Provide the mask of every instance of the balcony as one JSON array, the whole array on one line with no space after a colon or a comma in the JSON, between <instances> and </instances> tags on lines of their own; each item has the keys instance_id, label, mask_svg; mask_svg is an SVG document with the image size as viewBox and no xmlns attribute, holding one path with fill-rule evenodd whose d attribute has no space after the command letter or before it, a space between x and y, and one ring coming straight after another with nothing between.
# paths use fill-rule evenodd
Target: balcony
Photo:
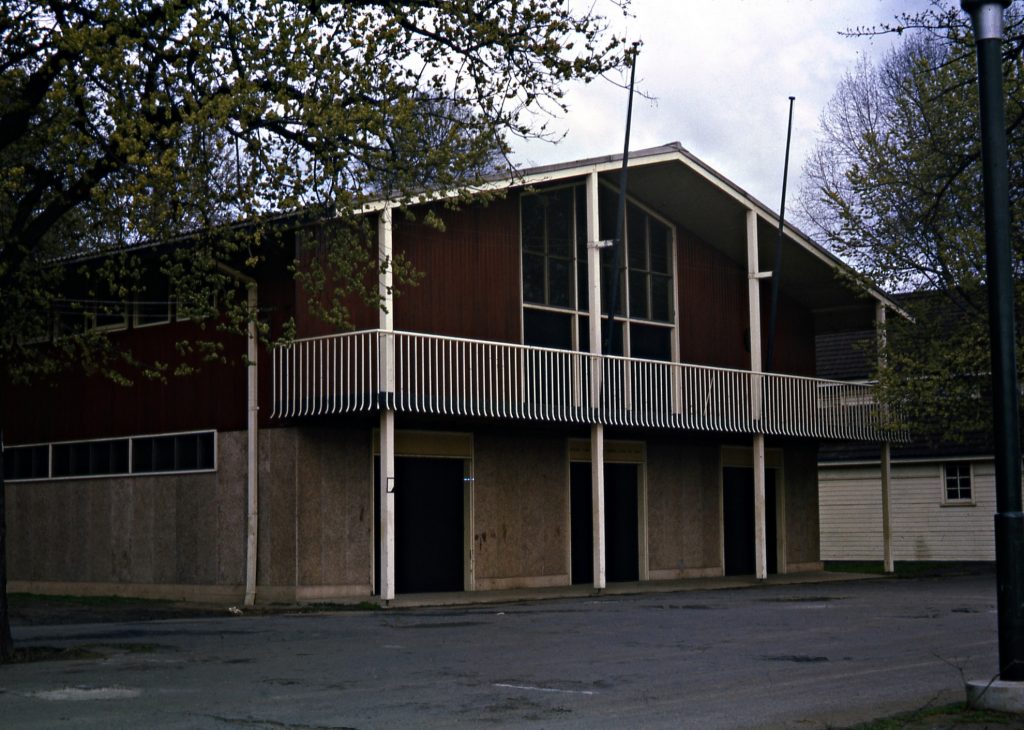
<instances>
[{"instance_id":1,"label":"balcony","mask_svg":"<svg viewBox=\"0 0 1024 730\"><path fill-rule=\"evenodd\" d=\"M388 409L405 413L634 427L868 441L902 441L902 435L885 432L869 385L776 374L760 374L740 370L610 356L422 334L371 330L294 341L273 350L273 418L296 418Z\"/></svg>"}]
</instances>

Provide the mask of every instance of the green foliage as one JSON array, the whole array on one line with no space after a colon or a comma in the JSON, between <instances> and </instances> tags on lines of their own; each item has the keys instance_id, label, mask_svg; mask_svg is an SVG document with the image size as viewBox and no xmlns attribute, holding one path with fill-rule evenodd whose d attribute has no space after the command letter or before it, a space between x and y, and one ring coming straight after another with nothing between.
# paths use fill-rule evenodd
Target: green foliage
<instances>
[{"instance_id":1,"label":"green foliage","mask_svg":"<svg viewBox=\"0 0 1024 730\"><path fill-rule=\"evenodd\" d=\"M377 260L353 232L366 203L375 196L404 200L442 190L465 189L504 160L510 136L543 136L546 115L560 111L565 82L591 79L621 64L625 47L593 5L578 12L560 0L438 0L400 4L376 2L77 0L73 2L0 1L0 301L0 363L7 379L51 373L74 361L104 370L115 360L159 376L173 366L148 367L110 350L105 337L76 334L50 349L33 346L53 327L54 313L73 301L87 313L148 295L142 268L158 268L170 278L172 291L197 320L214 317L236 329L257 315L246 308L243 283L223 266L251 277L262 266L283 265L268 249L286 250L285 267L293 256L294 230L322 218L338 218L340 235L318 239L319 308L336 324L346 321L345 301L353 297L376 303L377 283L367 281ZM113 251L124 252L83 270L58 263ZM178 239L179 251L159 257L142 252L147 244ZM392 262L398 284L413 278L402 262ZM606 0L611 10L625 12L625 2Z\"/></svg>"},{"instance_id":2,"label":"green foliage","mask_svg":"<svg viewBox=\"0 0 1024 730\"><path fill-rule=\"evenodd\" d=\"M863 60L841 83L823 115L819 143L805 167L801 203L803 222L873 285L898 294L902 305L914 322L890 316L888 331L888 360L878 374L883 396L907 421L916 435L938 441L958 440L987 431L991 418L988 385L990 375L976 54L967 16L953 4L936 1L929 11L900 17L894 25L856 33L900 33L901 43L876 67ZM1003 67L1010 168L1013 262L1018 289L1018 323L1024 313L1024 110L1024 57L1021 39L1024 22L1020 10L1013 6L1005 14L1007 25Z\"/></svg>"}]
</instances>

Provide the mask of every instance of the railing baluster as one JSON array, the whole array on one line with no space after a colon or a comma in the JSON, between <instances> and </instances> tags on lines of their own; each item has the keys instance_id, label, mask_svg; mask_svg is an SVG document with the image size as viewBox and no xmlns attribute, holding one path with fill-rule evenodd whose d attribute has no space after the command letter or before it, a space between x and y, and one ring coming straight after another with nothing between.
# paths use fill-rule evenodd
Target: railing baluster
<instances>
[{"instance_id":1,"label":"railing baluster","mask_svg":"<svg viewBox=\"0 0 1024 730\"><path fill-rule=\"evenodd\" d=\"M870 386L795 376L611 356L592 356L587 353L430 335L374 330L298 340L274 347L271 359L272 418L314 416L377 409L378 395L386 390L384 366L393 374L393 392L386 395L388 406L400 411L462 416L590 423L596 418L615 426L737 432L760 431L769 435L858 440L902 440L906 434L884 434ZM602 368L601 393L591 393L590 380L593 367ZM752 410L758 397L762 406L758 414Z\"/></svg>"}]
</instances>

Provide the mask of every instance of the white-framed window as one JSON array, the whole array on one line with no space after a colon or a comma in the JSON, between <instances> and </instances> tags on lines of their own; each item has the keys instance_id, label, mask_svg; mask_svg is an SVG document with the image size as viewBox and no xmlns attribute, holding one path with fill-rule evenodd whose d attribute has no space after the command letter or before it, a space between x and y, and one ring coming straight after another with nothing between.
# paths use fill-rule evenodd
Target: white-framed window
<instances>
[{"instance_id":1,"label":"white-framed window","mask_svg":"<svg viewBox=\"0 0 1024 730\"><path fill-rule=\"evenodd\" d=\"M54 480L83 478L213 471L217 468L216 431L201 431L127 437L8 446L4 450L4 480L11 481Z\"/></svg>"},{"instance_id":2,"label":"white-framed window","mask_svg":"<svg viewBox=\"0 0 1024 730\"><path fill-rule=\"evenodd\" d=\"M144 280L144 289L133 303L133 328L140 328L171 323L172 313L169 282L166 276L154 275Z\"/></svg>"},{"instance_id":3,"label":"white-framed window","mask_svg":"<svg viewBox=\"0 0 1024 730\"><path fill-rule=\"evenodd\" d=\"M87 330L110 332L126 330L128 326L128 307L126 303L112 303L98 303L93 306L91 311L86 312L85 317Z\"/></svg>"},{"instance_id":4,"label":"white-framed window","mask_svg":"<svg viewBox=\"0 0 1024 730\"><path fill-rule=\"evenodd\" d=\"M970 462L948 462L943 465L944 499L945 504L973 504L972 471Z\"/></svg>"},{"instance_id":5,"label":"white-framed window","mask_svg":"<svg viewBox=\"0 0 1024 730\"><path fill-rule=\"evenodd\" d=\"M521 196L523 344L584 351L590 349L586 225L586 196L583 182L526 192ZM607 249L601 254L602 336L607 338L610 309L614 306L616 326L610 352L646 359L673 360L675 321L675 230L668 222L635 201L627 201L626 224L616 302L612 305L614 249ZM598 192L600 239L616 237L617 191L602 182Z\"/></svg>"}]
</instances>

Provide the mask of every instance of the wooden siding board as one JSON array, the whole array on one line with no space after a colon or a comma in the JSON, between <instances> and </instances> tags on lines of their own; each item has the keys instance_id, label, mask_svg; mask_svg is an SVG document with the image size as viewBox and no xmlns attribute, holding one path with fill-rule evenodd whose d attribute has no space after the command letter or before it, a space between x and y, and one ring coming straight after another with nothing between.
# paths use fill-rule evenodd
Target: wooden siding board
<instances>
[{"instance_id":1,"label":"wooden siding board","mask_svg":"<svg viewBox=\"0 0 1024 730\"><path fill-rule=\"evenodd\" d=\"M994 476L990 462L974 463L972 484L975 502L971 505L947 505L943 503L941 463L894 465L892 473L892 524L894 559L898 561L994 560L992 519L995 509ZM822 468L820 480L821 490L822 558L826 560L880 560L882 555L881 516L881 491L877 465Z\"/></svg>"},{"instance_id":2,"label":"wooden siding board","mask_svg":"<svg viewBox=\"0 0 1024 730\"><path fill-rule=\"evenodd\" d=\"M679 229L677 233L677 271L679 299L678 325L680 360L689 363L745 369L750 365L749 344L745 337L749 323L746 270L706 243L687 231Z\"/></svg>"},{"instance_id":3,"label":"wooden siding board","mask_svg":"<svg viewBox=\"0 0 1024 730\"><path fill-rule=\"evenodd\" d=\"M474 205L455 211L436 211L446 225L444 231L416 222L406 221L397 215L395 227L395 251L404 255L423 276L420 285L399 290L394 306L395 326L400 330L516 343L520 342L520 285L518 197L511 195L485 206Z\"/></svg>"}]
</instances>

